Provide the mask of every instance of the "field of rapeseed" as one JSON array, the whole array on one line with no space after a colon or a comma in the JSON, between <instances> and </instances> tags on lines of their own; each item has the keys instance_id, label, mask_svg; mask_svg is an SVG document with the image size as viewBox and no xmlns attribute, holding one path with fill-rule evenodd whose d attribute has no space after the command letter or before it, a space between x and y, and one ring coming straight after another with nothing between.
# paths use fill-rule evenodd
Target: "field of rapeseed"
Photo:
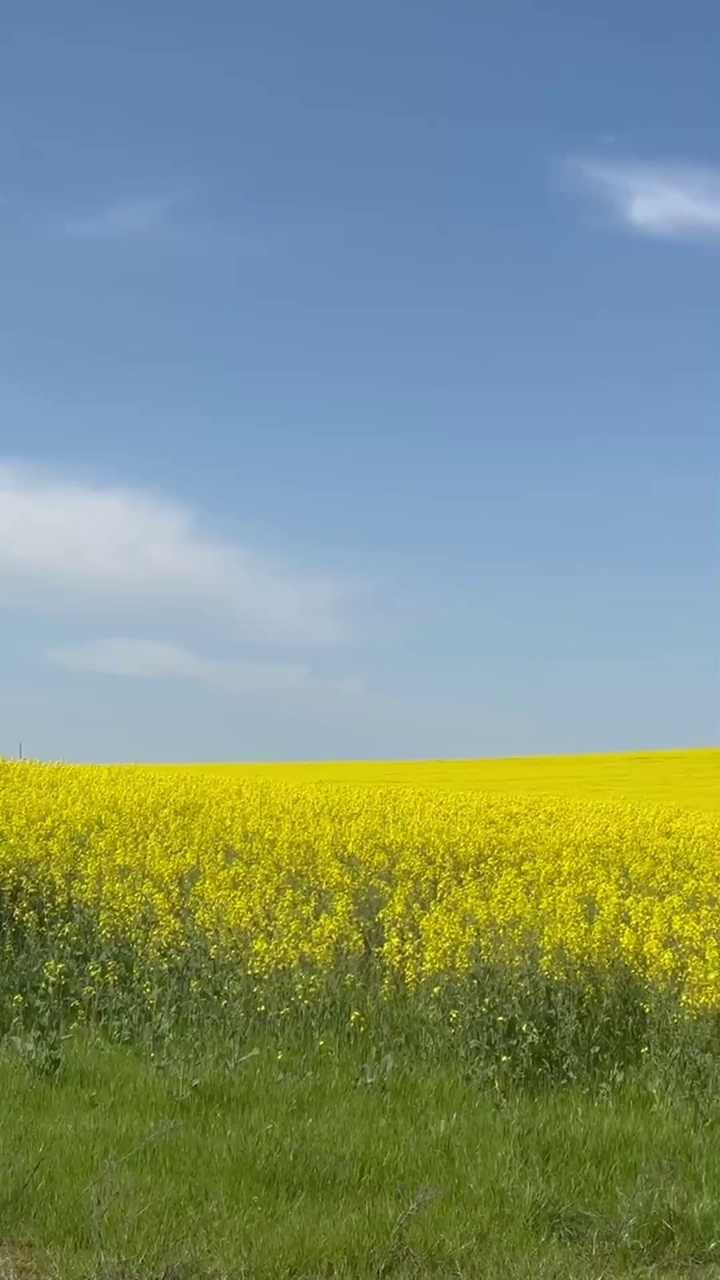
<instances>
[{"instance_id":1,"label":"field of rapeseed","mask_svg":"<svg viewBox=\"0 0 720 1280\"><path fill-rule=\"evenodd\" d=\"M368 767L311 766L304 769L89 767L0 761L0 1091L14 1103L0 1111L0 1274L8 1269L2 1241L37 1247L39 1266L7 1273L73 1276L336 1276L595 1276L684 1275L701 1260L712 1275L718 1234L720 1051L720 814L713 812L707 752L659 764L646 800L627 760L575 763L587 793L555 764L536 764L536 793L502 789L522 763L496 769L496 790L477 787L484 763L447 765L442 785L427 785L437 766L399 766L386 783Z\"/></svg>"},{"instance_id":2,"label":"field of rapeseed","mask_svg":"<svg viewBox=\"0 0 720 1280\"><path fill-rule=\"evenodd\" d=\"M533 794L560 795L572 799L624 799L646 804L676 804L720 813L720 749L696 749L692 750L567 756L453 760L333 762L277 764L231 764L164 766L160 768L249 779L262 777L277 781L378 786L402 785L407 787L490 792L494 794Z\"/></svg>"},{"instance_id":3,"label":"field of rapeseed","mask_svg":"<svg viewBox=\"0 0 720 1280\"><path fill-rule=\"evenodd\" d=\"M720 816L698 810L635 803L401 787L300 784L222 774L5 762L0 765L0 879L6 940L32 933L46 944L73 936L97 982L112 982L120 953L142 963L166 964L200 945L214 961L225 960L253 979L255 992L279 974L298 984L334 974L351 981L359 966L371 962L385 989L435 987L472 971L480 964L523 964L531 954L541 973L558 976L574 967L600 972L622 966L646 982L680 991L686 1005L720 1006ZM46 962L59 990L67 962L50 953ZM93 995L93 977L86 975L85 996Z\"/></svg>"}]
</instances>

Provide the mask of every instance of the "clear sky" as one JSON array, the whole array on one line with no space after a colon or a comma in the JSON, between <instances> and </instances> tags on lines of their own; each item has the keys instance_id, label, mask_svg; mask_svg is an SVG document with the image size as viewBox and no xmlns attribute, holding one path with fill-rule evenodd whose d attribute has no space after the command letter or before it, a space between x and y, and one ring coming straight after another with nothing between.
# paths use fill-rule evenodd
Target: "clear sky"
<instances>
[{"instance_id":1,"label":"clear sky","mask_svg":"<svg viewBox=\"0 0 720 1280\"><path fill-rule=\"evenodd\" d=\"M405 0L220 2L45 0L6 10L0 47L0 753L77 760L303 759L478 756L684 747L718 744L718 505L720 400L720 151L717 125L720 12L714 0L607 0L603 4Z\"/></svg>"}]
</instances>

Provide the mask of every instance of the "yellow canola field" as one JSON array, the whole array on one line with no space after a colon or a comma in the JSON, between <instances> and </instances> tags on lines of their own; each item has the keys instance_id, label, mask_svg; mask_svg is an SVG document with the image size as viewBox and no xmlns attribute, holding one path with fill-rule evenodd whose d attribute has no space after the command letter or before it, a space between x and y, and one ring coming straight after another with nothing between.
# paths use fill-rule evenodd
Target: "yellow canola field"
<instances>
[{"instance_id":1,"label":"yellow canola field","mask_svg":"<svg viewBox=\"0 0 720 1280\"><path fill-rule=\"evenodd\" d=\"M397 785L448 790L471 790L505 794L546 794L578 799L627 799L643 803L674 804L720 813L720 748L677 751L467 760L377 761L271 764L235 764L152 766L158 768L225 775L237 778L262 778L295 783L316 782L356 785Z\"/></svg>"},{"instance_id":2,"label":"yellow canola field","mask_svg":"<svg viewBox=\"0 0 720 1280\"><path fill-rule=\"evenodd\" d=\"M0 761L0 890L18 918L35 919L42 898L62 894L89 910L103 939L128 938L140 952L156 955L188 944L199 931L214 947L235 955L253 974L266 975L306 962L328 971L374 948L386 972L411 984L465 971L475 961L538 942L550 971L564 955L603 966L620 957L658 982L680 976L691 1003L720 1004L720 816L680 807L405 787L290 783L207 772L155 771L133 766L69 766Z\"/></svg>"}]
</instances>

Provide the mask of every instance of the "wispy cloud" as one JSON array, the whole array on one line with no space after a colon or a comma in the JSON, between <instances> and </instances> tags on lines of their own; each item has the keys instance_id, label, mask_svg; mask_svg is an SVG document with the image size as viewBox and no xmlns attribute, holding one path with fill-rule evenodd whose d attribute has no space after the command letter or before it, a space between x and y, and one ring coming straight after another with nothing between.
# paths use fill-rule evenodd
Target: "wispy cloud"
<instances>
[{"instance_id":1,"label":"wispy cloud","mask_svg":"<svg viewBox=\"0 0 720 1280\"><path fill-rule=\"evenodd\" d=\"M50 661L69 670L140 679L178 679L200 684L214 690L245 698L282 698L284 705L290 700L311 701L316 708L319 697L343 701L354 700L363 693L363 681L355 677L328 678L315 676L307 665L263 663L219 659L205 657L181 645L165 641L153 641L131 638L108 638L52 650L48 656Z\"/></svg>"},{"instance_id":2,"label":"wispy cloud","mask_svg":"<svg viewBox=\"0 0 720 1280\"><path fill-rule=\"evenodd\" d=\"M169 499L129 488L113 487L57 478L17 465L0 465L0 599L4 605L49 611L117 609L147 618L169 614L214 622L236 639L290 645L335 645L349 637L348 607L360 585L345 579L286 567L257 549L203 533L197 513Z\"/></svg>"},{"instance_id":3,"label":"wispy cloud","mask_svg":"<svg viewBox=\"0 0 720 1280\"><path fill-rule=\"evenodd\" d=\"M286 716L339 723L354 730L370 730L408 738L411 754L418 749L413 734L424 735L436 745L455 741L458 733L474 743L481 732L490 743L494 734L505 740L511 730L518 739L526 739L530 728L524 716L467 701L450 701L426 696L404 697L374 689L363 676L335 676L311 670L307 665L210 658L175 642L127 638L101 638L52 650L46 656L50 663L71 672L137 680L171 680L195 685L222 699L223 703L263 709Z\"/></svg>"},{"instance_id":4,"label":"wispy cloud","mask_svg":"<svg viewBox=\"0 0 720 1280\"><path fill-rule=\"evenodd\" d=\"M570 162L570 172L596 200L600 202L615 221L639 234L656 238L687 241L720 240L720 168L681 164L649 164L634 160L614 161L587 159L575 159Z\"/></svg>"},{"instance_id":5,"label":"wispy cloud","mask_svg":"<svg viewBox=\"0 0 720 1280\"><path fill-rule=\"evenodd\" d=\"M487 742L505 740L517 717L470 699L447 699L424 692L399 696L377 686L372 676L344 670L342 646L367 634L369 603L373 613L380 603L367 582L302 570L276 561L257 549L205 532L197 512L165 497L127 487L109 486L10 463L0 466L0 608L24 610L43 616L41 652L53 666L77 673L78 679L109 678L151 682L170 681L203 690L233 717L238 706L284 718L339 725L354 744L357 733L378 733L413 755L423 734L439 754L457 749L458 735L475 749L481 730ZM297 651L307 647L324 656L335 645L332 662L298 660ZM74 639L47 636L69 613ZM284 661L277 655L280 646L289 647ZM76 641L78 624L83 627L83 640Z\"/></svg>"},{"instance_id":6,"label":"wispy cloud","mask_svg":"<svg viewBox=\"0 0 720 1280\"><path fill-rule=\"evenodd\" d=\"M67 220L63 225L64 234L74 237L103 239L136 237L140 238L156 235L170 228L172 211L177 203L177 195L119 200L92 213Z\"/></svg>"}]
</instances>

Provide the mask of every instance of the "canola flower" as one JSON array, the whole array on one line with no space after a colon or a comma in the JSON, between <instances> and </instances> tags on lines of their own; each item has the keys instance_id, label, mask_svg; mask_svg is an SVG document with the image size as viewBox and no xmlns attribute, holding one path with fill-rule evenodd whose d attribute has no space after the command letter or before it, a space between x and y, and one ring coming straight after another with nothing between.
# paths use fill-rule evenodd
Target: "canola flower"
<instances>
[{"instance_id":1,"label":"canola flower","mask_svg":"<svg viewBox=\"0 0 720 1280\"><path fill-rule=\"evenodd\" d=\"M720 813L720 748L690 750L488 759L397 761L343 761L311 763L170 765L149 767L254 779L263 777L274 781L340 783L352 785L400 785L421 788L485 791L494 793L563 795L571 799L626 799L645 804L675 804Z\"/></svg>"},{"instance_id":2,"label":"canola flower","mask_svg":"<svg viewBox=\"0 0 720 1280\"><path fill-rule=\"evenodd\" d=\"M186 771L152 771L139 766L79 766L0 761L0 895L15 927L41 922L45 903L79 905L92 917L100 942L127 941L139 955L161 957L182 948L200 932L217 952L231 956L257 979L307 966L330 972L371 952L389 980L414 987L464 973L480 960L518 957L534 947L546 972L559 972L568 961L602 968L620 960L657 984L680 982L690 1005L720 1006L720 817L709 812L621 801L388 786L281 782L272 779Z\"/></svg>"}]
</instances>

